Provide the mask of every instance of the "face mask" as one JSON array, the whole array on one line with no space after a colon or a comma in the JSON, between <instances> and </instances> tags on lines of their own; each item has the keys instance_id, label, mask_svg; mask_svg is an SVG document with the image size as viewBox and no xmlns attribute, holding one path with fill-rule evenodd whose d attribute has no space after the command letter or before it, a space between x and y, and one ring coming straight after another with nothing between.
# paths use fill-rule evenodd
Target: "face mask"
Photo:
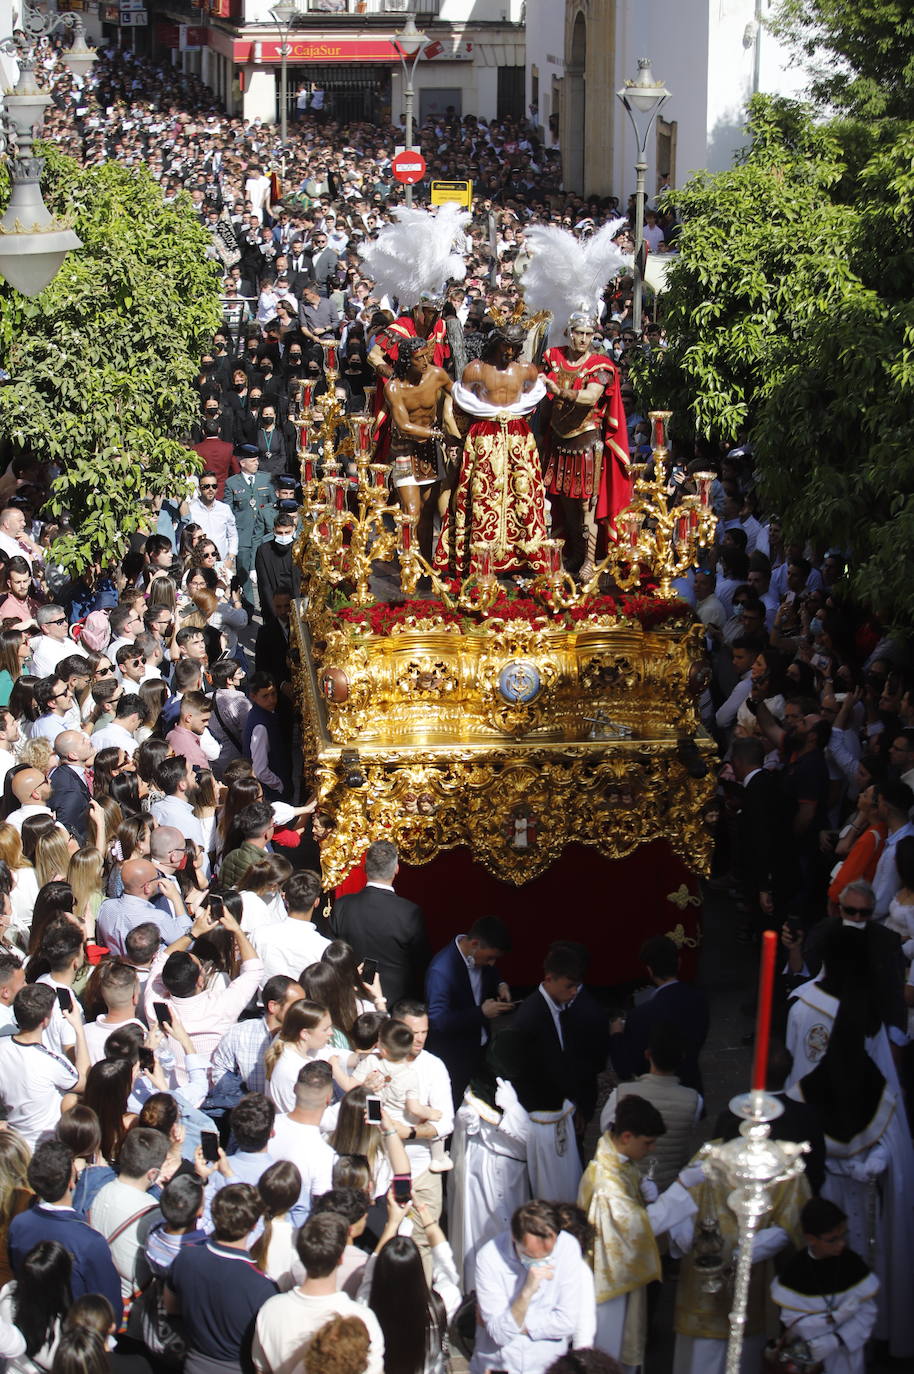
<instances>
[{"instance_id":1,"label":"face mask","mask_svg":"<svg viewBox=\"0 0 914 1374\"><path fill-rule=\"evenodd\" d=\"M814 616L810 622L809 630L815 636L821 635L824 628L823 623L820 617Z\"/></svg>"},{"instance_id":2,"label":"face mask","mask_svg":"<svg viewBox=\"0 0 914 1374\"><path fill-rule=\"evenodd\" d=\"M180 871L186 868L187 862L187 855L185 854L180 861L176 866L176 871Z\"/></svg>"},{"instance_id":3,"label":"face mask","mask_svg":"<svg viewBox=\"0 0 914 1374\"><path fill-rule=\"evenodd\" d=\"M538 1259L525 1254L515 1245L516 1257L525 1269L529 1269L550 1264L549 1258Z\"/></svg>"},{"instance_id":4,"label":"face mask","mask_svg":"<svg viewBox=\"0 0 914 1374\"><path fill-rule=\"evenodd\" d=\"M290 533L286 534L274 533L274 541L276 544L284 546L289 545L294 541L294 534Z\"/></svg>"}]
</instances>

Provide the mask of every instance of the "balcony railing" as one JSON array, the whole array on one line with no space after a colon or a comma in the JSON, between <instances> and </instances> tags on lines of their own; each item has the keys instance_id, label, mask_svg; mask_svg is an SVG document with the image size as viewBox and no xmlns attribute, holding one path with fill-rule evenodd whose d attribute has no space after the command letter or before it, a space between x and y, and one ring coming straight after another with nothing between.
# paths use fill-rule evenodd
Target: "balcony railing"
<instances>
[{"instance_id":1,"label":"balcony railing","mask_svg":"<svg viewBox=\"0 0 914 1374\"><path fill-rule=\"evenodd\" d=\"M441 0L307 0L302 6L303 11L310 15L324 15L337 17L348 16L363 16L404 15L410 11L416 15L424 17L437 17L440 12Z\"/></svg>"}]
</instances>

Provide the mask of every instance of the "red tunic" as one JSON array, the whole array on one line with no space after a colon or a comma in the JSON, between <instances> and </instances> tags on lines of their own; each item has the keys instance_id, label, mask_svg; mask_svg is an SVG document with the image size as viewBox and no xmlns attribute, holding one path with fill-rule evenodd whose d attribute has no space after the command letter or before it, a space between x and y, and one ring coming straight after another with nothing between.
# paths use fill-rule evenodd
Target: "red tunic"
<instances>
[{"instance_id":1,"label":"red tunic","mask_svg":"<svg viewBox=\"0 0 914 1374\"><path fill-rule=\"evenodd\" d=\"M550 427L547 437L546 489L548 493L583 500L592 500L595 469L594 443L603 443L603 457L597 494L596 518L612 527L618 514L631 501L632 485L626 471L629 455L627 428L617 368L605 355L594 353L575 363L569 361L565 347L554 347L545 351L543 363L546 374L554 383L579 392L598 380L603 386L603 394L592 410L593 431L590 443L586 433L566 441Z\"/></svg>"}]
</instances>

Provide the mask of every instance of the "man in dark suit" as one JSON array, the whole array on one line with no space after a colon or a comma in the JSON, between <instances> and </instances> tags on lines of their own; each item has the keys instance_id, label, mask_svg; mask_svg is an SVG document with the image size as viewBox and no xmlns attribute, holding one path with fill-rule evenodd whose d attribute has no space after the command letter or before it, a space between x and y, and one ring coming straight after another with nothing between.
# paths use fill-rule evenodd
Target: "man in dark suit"
<instances>
[{"instance_id":1,"label":"man in dark suit","mask_svg":"<svg viewBox=\"0 0 914 1374\"><path fill-rule=\"evenodd\" d=\"M737 866L746 901L753 913L753 935L766 928L778 928L786 906L800 884L791 829L792 806L783 792L780 774L763 768L765 749L759 737L734 739L731 748L731 764L739 789L736 796L740 809L737 833Z\"/></svg>"},{"instance_id":2,"label":"man in dark suit","mask_svg":"<svg viewBox=\"0 0 914 1374\"><path fill-rule=\"evenodd\" d=\"M334 937L345 940L351 945L360 961L369 958L377 961L382 990L389 1007L402 998L421 996L423 979L429 955L422 911L417 905L397 896L393 889L393 882L399 867L396 847L388 840L378 840L368 847L365 863L367 886L360 892L343 896L335 904L330 923Z\"/></svg>"},{"instance_id":3,"label":"man in dark suit","mask_svg":"<svg viewBox=\"0 0 914 1374\"><path fill-rule=\"evenodd\" d=\"M571 1006L581 992L587 955L581 947L570 943L556 942L549 948L544 963L544 977L538 988L520 1006L509 1028L518 1067L512 1078L521 1105L529 1112L559 1112L567 1098L577 1105L583 1087L580 1067L576 1060L574 1039L565 1029Z\"/></svg>"},{"instance_id":4,"label":"man in dark suit","mask_svg":"<svg viewBox=\"0 0 914 1374\"><path fill-rule=\"evenodd\" d=\"M656 936L647 941L638 955L647 967L655 990L648 1000L634 1007L624 1022L613 1023L610 1045L610 1055L614 1069L621 1079L637 1078L645 1069L645 1054L654 1026L666 1022L676 1030L683 1048L683 1063L679 1077L683 1084L703 1093L698 1057L708 1033L708 1005L704 992L695 986L678 981L679 951L673 940L666 936Z\"/></svg>"},{"instance_id":5,"label":"man in dark suit","mask_svg":"<svg viewBox=\"0 0 914 1374\"><path fill-rule=\"evenodd\" d=\"M55 738L55 751L61 761L51 775L51 791L49 804L57 819L82 846L86 844L91 794L86 772L94 756L90 738L80 730L65 730Z\"/></svg>"},{"instance_id":6,"label":"man in dark suit","mask_svg":"<svg viewBox=\"0 0 914 1374\"><path fill-rule=\"evenodd\" d=\"M450 1076L455 1107L461 1103L466 1086L479 1067L490 1036L490 1022L513 1007L509 985L500 980L494 965L511 947L510 934L502 921L494 916L484 916L476 920L467 934L459 935L434 956L426 974L426 1001L428 1005L430 1030L427 1048L445 1062Z\"/></svg>"}]
</instances>

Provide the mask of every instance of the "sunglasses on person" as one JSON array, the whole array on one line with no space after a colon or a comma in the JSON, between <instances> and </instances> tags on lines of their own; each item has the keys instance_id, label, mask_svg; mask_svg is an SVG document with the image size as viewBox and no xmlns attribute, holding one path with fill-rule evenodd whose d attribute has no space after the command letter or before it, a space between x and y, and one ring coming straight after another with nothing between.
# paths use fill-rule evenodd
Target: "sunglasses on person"
<instances>
[{"instance_id":1,"label":"sunglasses on person","mask_svg":"<svg viewBox=\"0 0 914 1374\"><path fill-rule=\"evenodd\" d=\"M98 668L93 675L95 677L102 677L115 674L112 665L106 665L108 666Z\"/></svg>"},{"instance_id":2,"label":"sunglasses on person","mask_svg":"<svg viewBox=\"0 0 914 1374\"><path fill-rule=\"evenodd\" d=\"M127 666L131 666L136 667L144 665L147 661L145 656L141 655L141 656L127 660Z\"/></svg>"},{"instance_id":3,"label":"sunglasses on person","mask_svg":"<svg viewBox=\"0 0 914 1374\"><path fill-rule=\"evenodd\" d=\"M219 559L218 551L210 550L205 552L203 556L205 559L212 560Z\"/></svg>"},{"instance_id":4,"label":"sunglasses on person","mask_svg":"<svg viewBox=\"0 0 914 1374\"><path fill-rule=\"evenodd\" d=\"M212 490L217 490L217 483L203 483L199 486L201 491Z\"/></svg>"},{"instance_id":5,"label":"sunglasses on person","mask_svg":"<svg viewBox=\"0 0 914 1374\"><path fill-rule=\"evenodd\" d=\"M53 620L44 622L44 626L54 626L63 624L67 624L66 618L58 618Z\"/></svg>"},{"instance_id":6,"label":"sunglasses on person","mask_svg":"<svg viewBox=\"0 0 914 1374\"><path fill-rule=\"evenodd\" d=\"M875 908L871 906L861 907L855 907L840 903L840 909L843 914L850 917L867 919L872 916Z\"/></svg>"}]
</instances>

